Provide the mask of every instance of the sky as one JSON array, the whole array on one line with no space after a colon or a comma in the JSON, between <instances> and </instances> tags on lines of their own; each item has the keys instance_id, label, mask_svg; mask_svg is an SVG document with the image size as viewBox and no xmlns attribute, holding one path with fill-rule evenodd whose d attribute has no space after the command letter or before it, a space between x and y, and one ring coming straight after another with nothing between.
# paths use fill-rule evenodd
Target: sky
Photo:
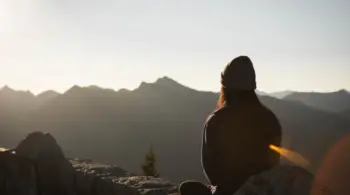
<instances>
[{"instance_id":1,"label":"sky","mask_svg":"<svg viewBox=\"0 0 350 195\"><path fill-rule=\"evenodd\" d=\"M167 76L190 87L200 90L218 91L220 86L220 73L228 62L239 55L248 55L252 60L256 69L258 89L267 92L286 90L309 91L333 91L350 87L350 0L264 0L191 0L68 0L0 0L0 86L7 85L14 89L29 90L35 93L50 89L63 92L74 85L96 85L117 90L121 88L133 89L138 87L142 81L153 82L160 77Z\"/></svg>"}]
</instances>

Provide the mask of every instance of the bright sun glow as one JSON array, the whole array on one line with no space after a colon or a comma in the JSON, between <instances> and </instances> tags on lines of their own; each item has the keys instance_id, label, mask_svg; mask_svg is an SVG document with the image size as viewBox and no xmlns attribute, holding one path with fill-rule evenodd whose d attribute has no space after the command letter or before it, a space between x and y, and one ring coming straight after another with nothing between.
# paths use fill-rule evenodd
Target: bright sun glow
<instances>
[{"instance_id":1,"label":"bright sun glow","mask_svg":"<svg viewBox=\"0 0 350 195\"><path fill-rule=\"evenodd\" d=\"M11 23L12 14L11 13L10 1L5 0L3 1L4 0L0 1L0 30L6 30L6 29Z\"/></svg>"}]
</instances>

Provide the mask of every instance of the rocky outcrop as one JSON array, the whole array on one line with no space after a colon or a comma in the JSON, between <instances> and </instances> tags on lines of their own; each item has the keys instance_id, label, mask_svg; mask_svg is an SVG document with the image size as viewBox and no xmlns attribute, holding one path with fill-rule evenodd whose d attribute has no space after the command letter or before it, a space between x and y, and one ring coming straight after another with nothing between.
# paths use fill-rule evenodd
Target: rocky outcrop
<instances>
[{"instance_id":1,"label":"rocky outcrop","mask_svg":"<svg viewBox=\"0 0 350 195\"><path fill-rule=\"evenodd\" d=\"M40 132L36 132L31 134L17 146L13 152L11 150L0 153L0 194L9 195L92 195L115 195L117 194L134 195L138 194L137 190L122 184L117 184L104 180L104 175L95 174L93 169L81 172L75 167L65 158L61 149L54 138L49 134L44 134ZM115 168L114 173L117 172Z\"/></svg>"},{"instance_id":2,"label":"rocky outcrop","mask_svg":"<svg viewBox=\"0 0 350 195\"><path fill-rule=\"evenodd\" d=\"M66 159L60 147L54 138L49 134L44 134L40 132L30 133L14 150L3 150L0 154L0 194L3 195L96 195L138 195L142 194L153 195L158 195L167 194L171 192L176 192L176 185L162 179L148 177L136 176L116 166L97 163L93 163L91 160L75 159Z\"/></svg>"},{"instance_id":3,"label":"rocky outcrop","mask_svg":"<svg viewBox=\"0 0 350 195\"><path fill-rule=\"evenodd\" d=\"M92 161L88 160L71 159L70 161L72 165L76 172L76 190L80 193L78 194L91 195L107 194L113 195L117 194L136 195L138 194L136 190L125 185L120 184L113 182L113 178L118 177L124 177L130 174L126 172L126 171L118 167L104 164L94 163Z\"/></svg>"},{"instance_id":4,"label":"rocky outcrop","mask_svg":"<svg viewBox=\"0 0 350 195\"><path fill-rule=\"evenodd\" d=\"M0 154L0 194L3 195L114 195L162 195L177 194L177 185L164 179L151 177L137 176L126 171L116 166L97 163L87 159L66 159L61 149L53 137L49 134L45 134L37 132L28 135L26 139L21 142L15 150L3 150ZM331 190L327 189L323 185L315 184L313 175L307 171L301 168L284 165L258 175L252 177L233 195L311 195L317 195L322 194L331 195Z\"/></svg>"},{"instance_id":5,"label":"rocky outcrop","mask_svg":"<svg viewBox=\"0 0 350 195\"><path fill-rule=\"evenodd\" d=\"M115 194L119 193L128 195L129 194L164 195L177 192L177 188L176 185L166 180L159 178L141 176L137 176L122 169L116 166L97 163L95 163L90 160L74 159L70 159L71 163L77 172L77 177L79 182L78 186L80 191L87 195L92 194L88 192L97 190L91 190L90 184L97 179L108 186L105 186L107 190L109 186L113 186L118 189Z\"/></svg>"},{"instance_id":6,"label":"rocky outcrop","mask_svg":"<svg viewBox=\"0 0 350 195\"><path fill-rule=\"evenodd\" d=\"M1 184L0 188L1 194L22 195L26 194L45 195L59 195L63 194L70 195L74 195L75 170L65 158L60 148L53 137L49 134L45 134L38 132L30 134L19 144L15 150L1 153L0 160L2 171L0 172Z\"/></svg>"},{"instance_id":7,"label":"rocky outcrop","mask_svg":"<svg viewBox=\"0 0 350 195\"><path fill-rule=\"evenodd\" d=\"M55 139L49 134L44 134L40 132L36 132L30 134L17 146L15 150L18 157L26 158L32 160L35 164L36 176L36 180L38 184L39 184L37 188L38 192L44 195L48 195L55 194L59 195L63 194L70 195L75 195L75 171L71 165L66 159L60 147L57 143Z\"/></svg>"},{"instance_id":8,"label":"rocky outcrop","mask_svg":"<svg viewBox=\"0 0 350 195\"><path fill-rule=\"evenodd\" d=\"M123 177L115 178L113 181L116 183L123 184L138 190L139 193L145 195L164 195L173 194L177 193L177 186L173 183L164 179L160 178L151 177L139 176L134 176L130 177Z\"/></svg>"},{"instance_id":9,"label":"rocky outcrop","mask_svg":"<svg viewBox=\"0 0 350 195\"><path fill-rule=\"evenodd\" d=\"M65 157L60 147L57 143L53 136L50 134L44 134L41 132L34 132L30 134L26 137L26 138L19 143L19 144L15 149L17 155L19 156L26 157L31 159L40 161L41 160L46 161L44 162L51 161L66 161Z\"/></svg>"}]
</instances>

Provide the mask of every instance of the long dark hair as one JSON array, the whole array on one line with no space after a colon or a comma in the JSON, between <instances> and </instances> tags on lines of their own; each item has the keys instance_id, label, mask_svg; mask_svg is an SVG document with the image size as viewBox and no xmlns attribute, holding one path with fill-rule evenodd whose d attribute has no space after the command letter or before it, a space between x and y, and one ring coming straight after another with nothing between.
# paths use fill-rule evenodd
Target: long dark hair
<instances>
[{"instance_id":1,"label":"long dark hair","mask_svg":"<svg viewBox=\"0 0 350 195\"><path fill-rule=\"evenodd\" d=\"M220 94L216 109L218 110L225 106L225 105L227 98L224 87L221 87L220 92Z\"/></svg>"},{"instance_id":2,"label":"long dark hair","mask_svg":"<svg viewBox=\"0 0 350 195\"><path fill-rule=\"evenodd\" d=\"M245 91L239 90L228 90L227 88L221 87L220 92L220 94L216 109L218 110L222 108L226 105L229 104L235 100L237 100L241 102L253 101L258 100L255 102L259 102L254 90L249 90Z\"/></svg>"}]
</instances>

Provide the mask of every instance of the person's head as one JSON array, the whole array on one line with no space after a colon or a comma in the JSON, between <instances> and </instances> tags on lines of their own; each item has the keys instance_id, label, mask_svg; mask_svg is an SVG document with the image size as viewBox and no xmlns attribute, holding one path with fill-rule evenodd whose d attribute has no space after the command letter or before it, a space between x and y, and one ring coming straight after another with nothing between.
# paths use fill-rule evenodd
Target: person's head
<instances>
[{"instance_id":1,"label":"person's head","mask_svg":"<svg viewBox=\"0 0 350 195\"><path fill-rule=\"evenodd\" d=\"M255 71L252 63L249 57L245 56L240 56L235 58L229 63L221 74L221 92L218 104L218 108L222 107L226 104L235 96L241 94L241 95L248 94L255 94L256 84L256 80Z\"/></svg>"}]
</instances>

